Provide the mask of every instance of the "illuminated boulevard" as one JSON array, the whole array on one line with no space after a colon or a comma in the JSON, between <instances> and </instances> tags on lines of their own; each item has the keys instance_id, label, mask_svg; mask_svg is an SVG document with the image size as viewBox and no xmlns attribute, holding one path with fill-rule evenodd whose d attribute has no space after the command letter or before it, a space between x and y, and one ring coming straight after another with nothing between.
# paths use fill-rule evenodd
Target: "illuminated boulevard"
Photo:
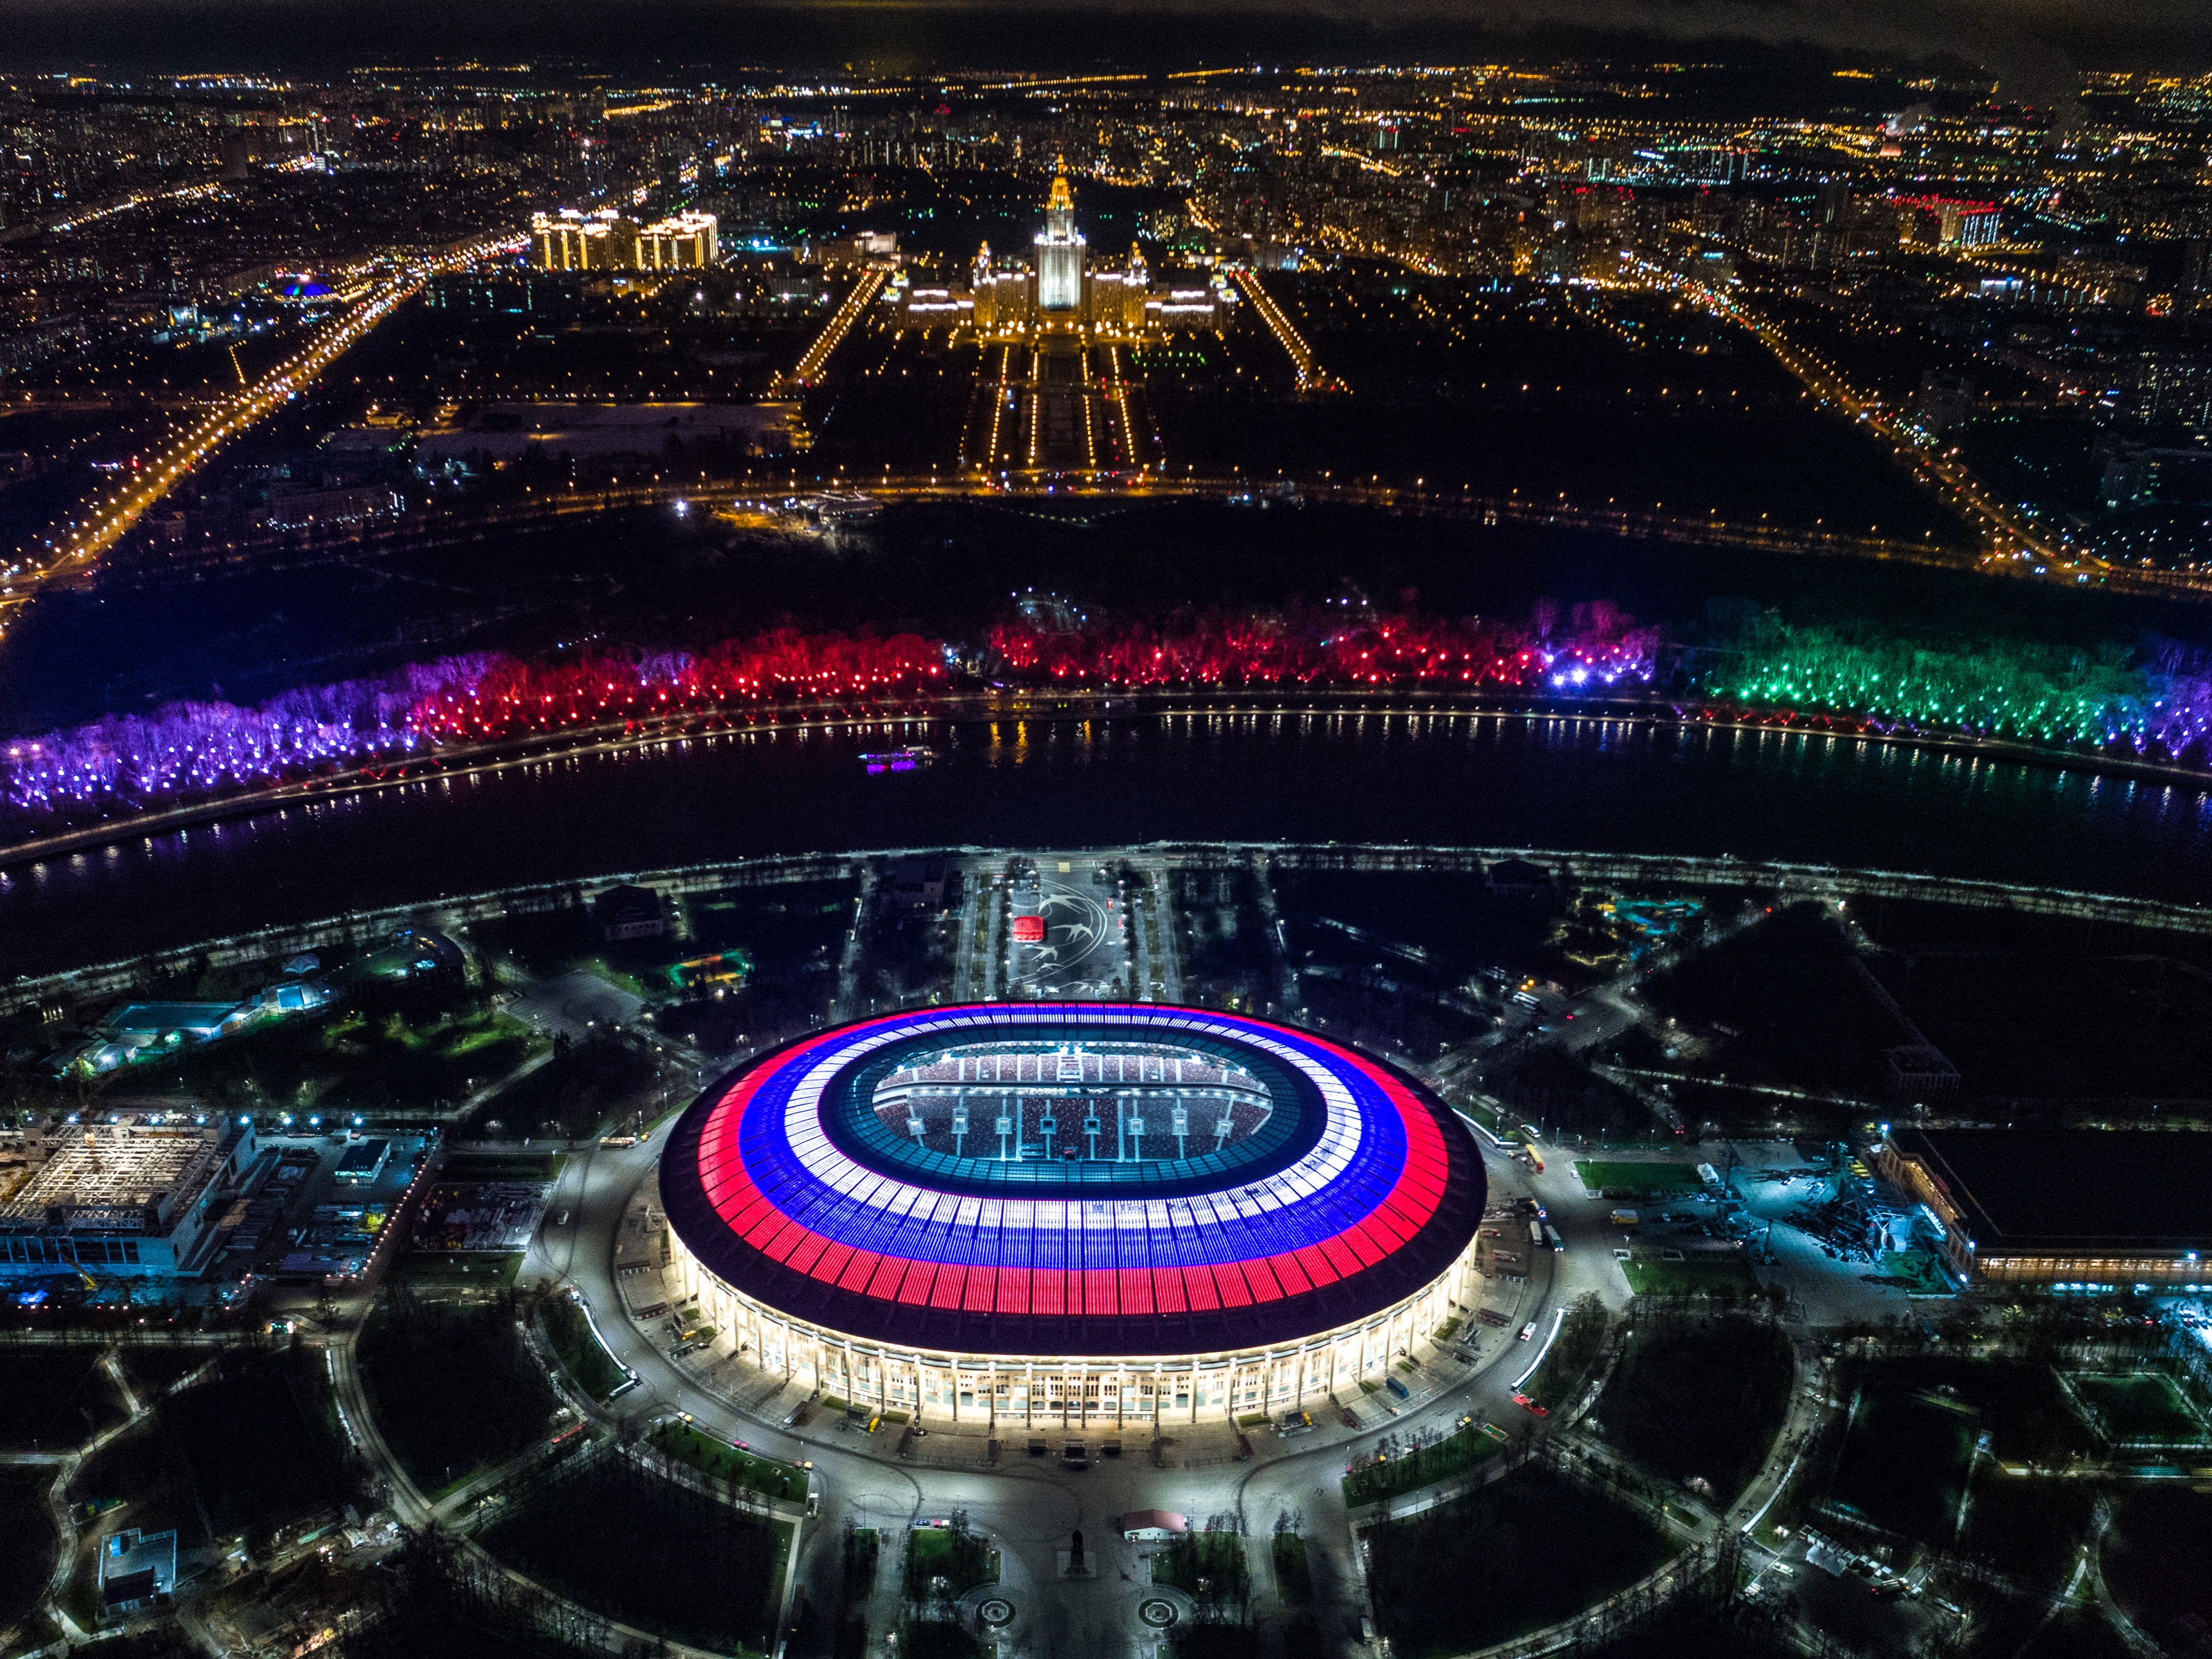
<instances>
[{"instance_id":1,"label":"illuminated boulevard","mask_svg":"<svg viewBox=\"0 0 2212 1659\"><path fill-rule=\"evenodd\" d=\"M1499 497L1437 483L1245 474L1127 477L1109 473L1031 476L1001 483L957 471L810 474L795 469L763 471L735 482L671 477L530 493L519 500L463 509L441 509L410 518L226 543L224 551L247 555L258 548L437 545L441 538L622 509L660 506L706 511L734 507L803 513L826 491L860 492L878 504L974 499L1067 502L1066 517L1079 520L1083 502L1107 507L1149 501L1206 499L1277 503L1323 502L1484 524L1549 526L1674 544L1725 547L1805 556L1887 562L2069 587L2087 585L2179 599L2212 599L2212 576L2097 563L2048 565L1934 543L1575 502L1564 495L1547 500L1516 491Z\"/></svg>"},{"instance_id":2,"label":"illuminated boulevard","mask_svg":"<svg viewBox=\"0 0 2212 1659\"><path fill-rule=\"evenodd\" d=\"M170 434L160 449L134 462L113 490L86 505L80 517L58 524L40 548L24 550L23 570L0 586L0 634L4 634L11 610L32 601L45 585L80 576L118 542L185 477L222 447L295 398L330 364L421 290L425 281L440 271L466 268L508 243L477 243L434 257L415 258L380 272L360 299L319 327L304 344L240 391L206 409L190 425Z\"/></svg>"},{"instance_id":3,"label":"illuminated boulevard","mask_svg":"<svg viewBox=\"0 0 2212 1659\"><path fill-rule=\"evenodd\" d=\"M1984 568L2020 562L2037 574L2074 584L2107 580L2115 571L2106 561L2077 556L2048 532L1996 497L1949 452L1936 446L1884 400L1855 388L1832 362L1792 339L1778 324L1726 293L1655 267L1646 268L1655 285L1686 297L1711 316L1742 325L1819 400L1851 421L1865 422L1918 477L1985 538L1990 546L1978 562Z\"/></svg>"}]
</instances>

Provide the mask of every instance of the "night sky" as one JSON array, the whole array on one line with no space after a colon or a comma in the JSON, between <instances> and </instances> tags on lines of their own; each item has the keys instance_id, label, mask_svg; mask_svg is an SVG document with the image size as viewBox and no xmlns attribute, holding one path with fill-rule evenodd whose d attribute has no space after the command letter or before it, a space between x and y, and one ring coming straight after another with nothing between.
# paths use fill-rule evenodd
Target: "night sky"
<instances>
[{"instance_id":1,"label":"night sky","mask_svg":"<svg viewBox=\"0 0 2212 1659\"><path fill-rule=\"evenodd\" d=\"M1379 3L1283 6L1275 0L1123 8L1084 4L1019 5L929 0L758 5L738 0L611 0L606 3L337 3L331 0L197 0L177 5L131 0L14 0L0 10L0 62L21 69L103 63L172 70L283 70L307 72L358 65L475 58L550 68L562 57L629 70L726 73L746 65L899 71L972 65L1186 64L1195 62L1425 59L1650 52L1676 44L1720 51L1751 68L1765 46L1780 64L1809 49L1899 61L1960 57L1992 66L2014 99L2037 102L2072 69L2149 62L2175 71L2212 59L2212 0L2008 0L1970 5L1908 0L1779 0L1765 4L1735 0L1383 0Z\"/></svg>"}]
</instances>

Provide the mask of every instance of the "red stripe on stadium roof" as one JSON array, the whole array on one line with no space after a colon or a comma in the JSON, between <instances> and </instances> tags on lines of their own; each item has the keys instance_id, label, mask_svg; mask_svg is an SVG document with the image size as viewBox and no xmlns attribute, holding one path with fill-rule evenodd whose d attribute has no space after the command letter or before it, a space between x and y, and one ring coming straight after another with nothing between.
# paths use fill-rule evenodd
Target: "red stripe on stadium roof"
<instances>
[{"instance_id":1,"label":"red stripe on stadium roof","mask_svg":"<svg viewBox=\"0 0 2212 1659\"><path fill-rule=\"evenodd\" d=\"M1283 1300L1379 1264L1411 1241L1435 1214L1447 1190L1449 1159L1442 1129L1427 1107L1395 1077L1354 1053L1303 1033L1290 1034L1361 1072L1395 1109L1406 1137L1406 1157L1391 1188L1371 1211L1337 1234L1290 1252L1231 1262L1177 1265L1164 1257L1148 1267L1094 1269L1008 1266L966 1267L857 1250L786 1214L755 1184L738 1151L738 1133L745 1109L762 1085L827 1042L848 1039L854 1030L909 1018L896 1014L803 1040L779 1054L775 1066L745 1073L715 1107L702 1133L698 1164L708 1199L733 1235L769 1257L823 1283L881 1300L981 1311L1055 1316L1069 1313L1202 1311Z\"/></svg>"}]
</instances>

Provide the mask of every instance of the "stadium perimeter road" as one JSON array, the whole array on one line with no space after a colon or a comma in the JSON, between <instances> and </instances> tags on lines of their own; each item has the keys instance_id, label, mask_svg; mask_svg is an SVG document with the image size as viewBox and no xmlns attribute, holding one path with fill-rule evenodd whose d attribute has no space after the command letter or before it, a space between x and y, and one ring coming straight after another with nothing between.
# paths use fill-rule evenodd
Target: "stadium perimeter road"
<instances>
[{"instance_id":1,"label":"stadium perimeter road","mask_svg":"<svg viewBox=\"0 0 2212 1659\"><path fill-rule=\"evenodd\" d=\"M1324 1632L1364 1608L1364 1595L1339 1482L1348 1458L1371 1450L1382 1437L1447 1432L1470 1410L1516 1431L1526 1419L1511 1400L1511 1382L1534 1358L1534 1346L1514 1340L1519 1323L1536 1322L1540 1341L1556 1310L1593 1291L1617 1307L1626 1297L1596 1229L1553 1195L1545 1199L1568 1225L1567 1253L1533 1252L1526 1285L1493 1280L1491 1301L1516 1322L1501 1332L1485 1332L1474 1367L1433 1358L1421 1375L1434 1390L1391 1409L1380 1394L1352 1401L1365 1423L1356 1434L1321 1410L1319 1431L1292 1441L1255 1432L1254 1459L1192 1468L1152 1468L1141 1431L1128 1436L1129 1455L1079 1473L1021 1455L1024 1432L1007 1432L1014 1455L996 1468L951 1468L899 1462L891 1437L857 1442L825 1416L799 1433L781 1426L788 1395L769 1421L749 1416L672 1359L659 1340L629 1320L614 1269L617 1239L636 1204L658 1201L654 1177L661 1137L637 1148L583 1147L570 1159L547 1214L569 1213L568 1225L548 1227L535 1243L524 1272L574 1286L590 1303L615 1357L641 1380L611 1411L629 1424L687 1411L708 1428L785 1459L812 1459L821 1510L803 1534L798 1579L813 1607L837 1606L846 1523L884 1528L884 1587L892 1584L908 1526L960 1509L1002 1549L1002 1582L1020 1610L1009 1647L1047 1659L1131 1659L1156 1644L1133 1617L1144 1564L1112 1528L1115 1516L1152 1506L1182 1512L1200 1526L1210 1516L1239 1515L1250 1539L1255 1594L1263 1603L1273 1593L1267 1546L1279 1513L1299 1514L1316 1564ZM1529 1191L1532 1172L1486 1154L1494 1202L1508 1203ZM1061 1577L1060 1559L1079 1527L1097 1575L1086 1580ZM1534 1180L1542 1189L1571 1178L1562 1159ZM880 1653L884 1623L872 1617L872 1652ZM1234 1445L1226 1425L1200 1432Z\"/></svg>"}]
</instances>

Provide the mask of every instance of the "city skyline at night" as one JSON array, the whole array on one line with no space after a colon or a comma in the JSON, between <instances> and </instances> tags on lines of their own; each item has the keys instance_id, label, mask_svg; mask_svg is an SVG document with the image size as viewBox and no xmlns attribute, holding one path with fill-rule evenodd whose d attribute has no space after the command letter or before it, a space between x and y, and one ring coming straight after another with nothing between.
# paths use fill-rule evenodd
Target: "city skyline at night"
<instances>
[{"instance_id":1,"label":"city skyline at night","mask_svg":"<svg viewBox=\"0 0 2212 1659\"><path fill-rule=\"evenodd\" d=\"M616 3L595 7L24 0L0 24L0 1653L36 1659L2100 1659L2199 1652L2212 1623L2212 19L2202 0L1834 6L1397 0L1379 7Z\"/></svg>"}]
</instances>

